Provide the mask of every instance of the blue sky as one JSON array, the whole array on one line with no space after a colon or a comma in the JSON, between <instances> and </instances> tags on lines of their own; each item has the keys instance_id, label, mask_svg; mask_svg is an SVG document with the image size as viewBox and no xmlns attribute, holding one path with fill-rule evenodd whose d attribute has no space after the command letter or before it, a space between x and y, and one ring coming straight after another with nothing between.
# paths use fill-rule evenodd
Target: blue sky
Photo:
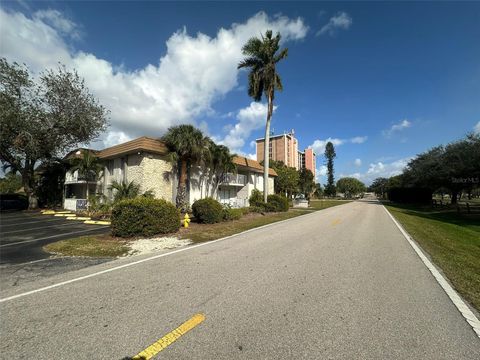
<instances>
[{"instance_id":1,"label":"blue sky","mask_svg":"<svg viewBox=\"0 0 480 360\"><path fill-rule=\"evenodd\" d=\"M272 126L277 134L294 128L302 149L311 146L319 153L317 164L319 174L324 173L322 152L326 140L331 139L337 147L336 176L353 175L368 183L375 177L396 175L412 156L438 144L453 141L476 129L480 132L480 3L346 2L179 2L4 2L0 14L0 54L8 59L26 63L37 72L61 62L78 70L93 93L111 110L111 129L94 146L112 145L141 135L161 136L169 126L181 123L193 123L234 151L249 156L255 155L251 141L264 135L265 105L253 103L246 93L246 71L237 71L236 65L241 58L240 48L248 38L268 29L280 31L290 55L278 68L284 83L284 93L278 93Z\"/></svg>"}]
</instances>

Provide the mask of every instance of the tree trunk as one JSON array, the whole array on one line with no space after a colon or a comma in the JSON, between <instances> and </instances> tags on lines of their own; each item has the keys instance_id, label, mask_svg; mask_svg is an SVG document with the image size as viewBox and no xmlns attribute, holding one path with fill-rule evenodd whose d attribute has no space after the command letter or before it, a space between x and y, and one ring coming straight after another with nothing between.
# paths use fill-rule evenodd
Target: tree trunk
<instances>
[{"instance_id":1,"label":"tree trunk","mask_svg":"<svg viewBox=\"0 0 480 360\"><path fill-rule=\"evenodd\" d=\"M34 174L33 165L31 161L27 159L25 162L25 167L22 173L21 171L22 179L22 183L23 187L28 199L29 204L28 208L29 210L38 208L38 201L36 196L35 196L33 183L34 181Z\"/></svg>"},{"instance_id":2,"label":"tree trunk","mask_svg":"<svg viewBox=\"0 0 480 360\"><path fill-rule=\"evenodd\" d=\"M269 158L270 128L271 118L273 110L273 98L272 94L269 94L268 101L268 106L266 126L265 132L264 153L264 202L267 203L268 191L268 186L269 164Z\"/></svg>"},{"instance_id":3,"label":"tree trunk","mask_svg":"<svg viewBox=\"0 0 480 360\"><path fill-rule=\"evenodd\" d=\"M187 170L187 164L185 160L181 160L180 176L179 179L176 200L176 206L183 211L187 211L186 192Z\"/></svg>"},{"instance_id":4,"label":"tree trunk","mask_svg":"<svg viewBox=\"0 0 480 360\"><path fill-rule=\"evenodd\" d=\"M458 190L457 192L456 190L451 192L451 204L457 204Z\"/></svg>"},{"instance_id":5,"label":"tree trunk","mask_svg":"<svg viewBox=\"0 0 480 360\"><path fill-rule=\"evenodd\" d=\"M88 212L89 208L89 181L87 176L86 181L86 209Z\"/></svg>"}]
</instances>

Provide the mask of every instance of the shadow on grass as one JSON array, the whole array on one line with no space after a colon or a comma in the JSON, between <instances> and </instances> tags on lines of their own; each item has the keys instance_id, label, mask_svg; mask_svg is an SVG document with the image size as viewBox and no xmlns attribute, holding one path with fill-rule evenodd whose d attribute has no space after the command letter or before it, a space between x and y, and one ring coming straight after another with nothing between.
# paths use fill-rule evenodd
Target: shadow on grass
<instances>
[{"instance_id":1,"label":"shadow on grass","mask_svg":"<svg viewBox=\"0 0 480 360\"><path fill-rule=\"evenodd\" d=\"M474 214L458 213L455 209L447 208L443 209L433 208L428 205L398 204L394 203L384 202L384 205L398 210L405 214L451 224L468 228L475 231L480 232L480 214Z\"/></svg>"}]
</instances>

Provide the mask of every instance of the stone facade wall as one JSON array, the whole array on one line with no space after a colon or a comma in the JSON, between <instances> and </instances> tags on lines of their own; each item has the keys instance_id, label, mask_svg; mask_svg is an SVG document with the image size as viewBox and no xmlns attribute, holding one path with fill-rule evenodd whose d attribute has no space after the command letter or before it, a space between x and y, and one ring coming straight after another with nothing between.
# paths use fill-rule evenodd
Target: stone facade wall
<instances>
[{"instance_id":1,"label":"stone facade wall","mask_svg":"<svg viewBox=\"0 0 480 360\"><path fill-rule=\"evenodd\" d=\"M165 156L154 154L147 154L149 153L140 155L142 158L138 168L134 166L132 170L132 177L138 179L141 177L142 180L138 182L141 186L141 192L152 190L156 198L162 198L169 201L173 201L173 184L171 179L172 165ZM130 170L128 176L130 182Z\"/></svg>"},{"instance_id":2,"label":"stone facade wall","mask_svg":"<svg viewBox=\"0 0 480 360\"><path fill-rule=\"evenodd\" d=\"M125 160L127 164L126 169L126 177L128 182L133 181L141 186L141 190L142 194L145 190L142 189L143 180L143 171L142 166L143 154L132 154L125 157Z\"/></svg>"}]
</instances>

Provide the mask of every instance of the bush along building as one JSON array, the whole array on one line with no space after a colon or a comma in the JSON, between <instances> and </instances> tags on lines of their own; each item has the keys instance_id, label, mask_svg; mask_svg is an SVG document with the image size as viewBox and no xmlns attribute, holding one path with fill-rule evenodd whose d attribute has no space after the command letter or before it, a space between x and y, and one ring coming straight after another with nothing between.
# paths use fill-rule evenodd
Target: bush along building
<instances>
[{"instance_id":1,"label":"bush along building","mask_svg":"<svg viewBox=\"0 0 480 360\"><path fill-rule=\"evenodd\" d=\"M269 157L271 160L283 162L286 166L300 170L305 168L309 170L313 173L315 179L316 169L316 155L313 150L308 148L303 151L298 150L299 146L293 128L290 132L279 135L274 135L270 136L269 149ZM264 158L264 149L265 139L261 138L256 140L256 155L257 161L262 161Z\"/></svg>"},{"instance_id":2,"label":"bush along building","mask_svg":"<svg viewBox=\"0 0 480 360\"><path fill-rule=\"evenodd\" d=\"M114 182L127 184L133 182L138 185L140 193L150 192L155 198L164 199L175 203L178 180L178 168L170 161L171 157L166 146L161 140L148 137L142 137L101 150L77 149L64 156L67 161L76 158L81 157L84 151L90 152L98 159L101 165L101 172L84 175L78 169L67 171L65 178L63 207L68 210L77 211L85 209L87 205L87 188L90 195L103 195L107 201L113 200L116 190L111 188ZM236 167L236 171L231 173L224 173L220 176L212 175L209 169L201 165L191 165L187 183L187 198L190 205L197 200L209 197L216 199L223 204L227 204L232 207L240 207L249 206L248 200L253 190L257 189L263 192L263 167L257 161L238 156L232 159ZM274 193L274 180L277 175L274 169L269 169L269 193Z\"/></svg>"}]
</instances>

